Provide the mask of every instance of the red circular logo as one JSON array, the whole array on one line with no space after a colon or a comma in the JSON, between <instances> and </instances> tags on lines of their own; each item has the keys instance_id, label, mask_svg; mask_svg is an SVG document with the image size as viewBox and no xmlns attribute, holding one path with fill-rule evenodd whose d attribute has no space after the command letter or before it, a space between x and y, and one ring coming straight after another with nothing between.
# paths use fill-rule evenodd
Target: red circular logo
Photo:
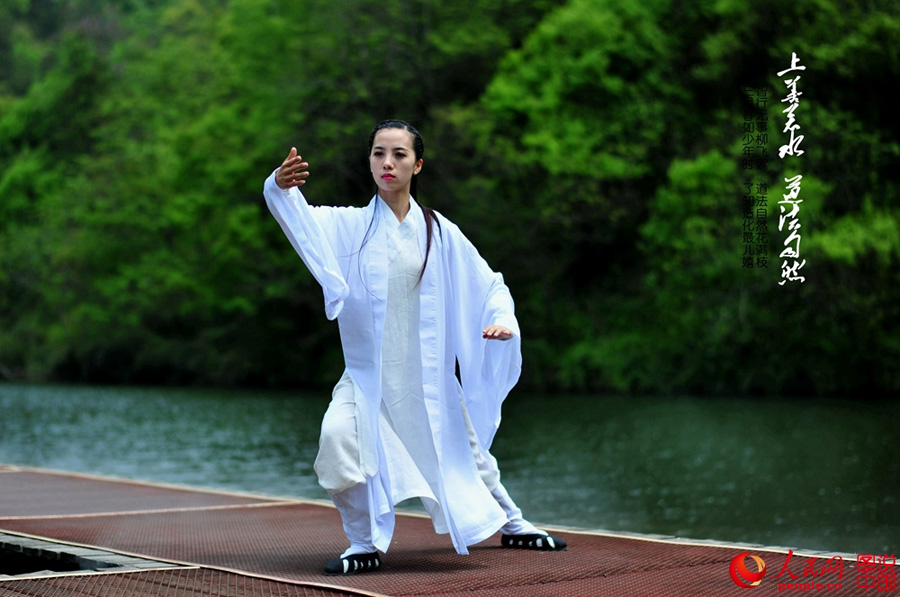
<instances>
[{"instance_id":1,"label":"red circular logo","mask_svg":"<svg viewBox=\"0 0 900 597\"><path fill-rule=\"evenodd\" d=\"M759 557L748 553L750 552L743 552L732 558L729 569L731 578L738 587L745 588L752 588L758 586L765 574L766 568L765 562ZM748 556L756 563L757 571L753 572L746 566L745 560Z\"/></svg>"}]
</instances>

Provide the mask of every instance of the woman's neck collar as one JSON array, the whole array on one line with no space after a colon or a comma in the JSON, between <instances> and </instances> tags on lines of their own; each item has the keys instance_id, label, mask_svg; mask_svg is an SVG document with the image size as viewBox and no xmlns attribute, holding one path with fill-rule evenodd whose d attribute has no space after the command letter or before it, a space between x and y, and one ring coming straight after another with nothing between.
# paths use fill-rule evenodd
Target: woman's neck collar
<instances>
[{"instance_id":1,"label":"woman's neck collar","mask_svg":"<svg viewBox=\"0 0 900 597\"><path fill-rule=\"evenodd\" d=\"M407 193L405 196L401 194L398 196L386 197L379 192L379 196L391 210L399 222L402 223L410 211L411 207L410 195Z\"/></svg>"}]
</instances>

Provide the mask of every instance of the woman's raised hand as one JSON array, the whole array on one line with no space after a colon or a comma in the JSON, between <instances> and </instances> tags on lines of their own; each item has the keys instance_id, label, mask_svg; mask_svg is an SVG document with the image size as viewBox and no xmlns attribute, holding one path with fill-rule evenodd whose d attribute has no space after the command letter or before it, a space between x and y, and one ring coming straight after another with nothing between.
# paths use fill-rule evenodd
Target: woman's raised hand
<instances>
[{"instance_id":1,"label":"woman's raised hand","mask_svg":"<svg viewBox=\"0 0 900 597\"><path fill-rule=\"evenodd\" d=\"M309 164L303 161L301 156L298 155L296 147L292 147L291 151L282 164L275 176L275 181L278 186L283 189L302 186L309 175L308 169Z\"/></svg>"}]
</instances>

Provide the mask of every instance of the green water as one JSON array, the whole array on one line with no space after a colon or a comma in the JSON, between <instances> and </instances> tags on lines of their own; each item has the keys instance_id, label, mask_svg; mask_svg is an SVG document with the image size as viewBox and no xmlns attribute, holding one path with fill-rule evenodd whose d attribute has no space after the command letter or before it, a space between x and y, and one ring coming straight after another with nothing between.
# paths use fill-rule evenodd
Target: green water
<instances>
[{"instance_id":1,"label":"green water","mask_svg":"<svg viewBox=\"0 0 900 597\"><path fill-rule=\"evenodd\" d=\"M605 396L530 396L513 394L504 406L504 421L493 446L507 488L531 520L548 524L857 553L900 553L900 461L897 457L899 401L853 401L648 398ZM318 429L329 395L279 392L0 384L0 462L5 463L295 497L328 498L316 483L312 467L317 448Z\"/></svg>"}]
</instances>

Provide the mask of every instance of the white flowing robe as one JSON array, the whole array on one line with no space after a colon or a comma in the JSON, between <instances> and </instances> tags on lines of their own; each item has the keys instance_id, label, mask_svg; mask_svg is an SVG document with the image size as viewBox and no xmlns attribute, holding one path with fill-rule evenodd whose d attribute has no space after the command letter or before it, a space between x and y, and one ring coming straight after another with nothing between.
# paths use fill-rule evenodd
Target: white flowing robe
<instances>
[{"instance_id":1,"label":"white flowing robe","mask_svg":"<svg viewBox=\"0 0 900 597\"><path fill-rule=\"evenodd\" d=\"M436 530L449 532L458 553L468 553L466 547L486 539L507 522L506 516L479 476L458 394L461 385L466 407L482 449L487 452L499 425L501 404L521 373L520 333L510 293L499 273L495 273L455 225L436 212L440 227L435 226L428 262L419 287L419 333L423 391L427 414L426 424L433 439L439 471L424 471L431 481L439 519L435 521ZM368 490L373 542L377 549L386 552L393 534L395 500L379 430L379 416L382 400L382 341L388 285L388 258L386 232L376 196L365 208L310 206L297 188L279 189L272 173L263 187L267 205L300 257L323 289L326 317L338 320L346 370L363 397L357 401L365 445L361 446L361 466ZM484 340L480 330L493 323L512 329L514 336L509 341ZM415 219L420 247L426 247L426 228L422 209L411 199L410 217ZM458 361L461 380L454 375Z\"/></svg>"}]
</instances>

